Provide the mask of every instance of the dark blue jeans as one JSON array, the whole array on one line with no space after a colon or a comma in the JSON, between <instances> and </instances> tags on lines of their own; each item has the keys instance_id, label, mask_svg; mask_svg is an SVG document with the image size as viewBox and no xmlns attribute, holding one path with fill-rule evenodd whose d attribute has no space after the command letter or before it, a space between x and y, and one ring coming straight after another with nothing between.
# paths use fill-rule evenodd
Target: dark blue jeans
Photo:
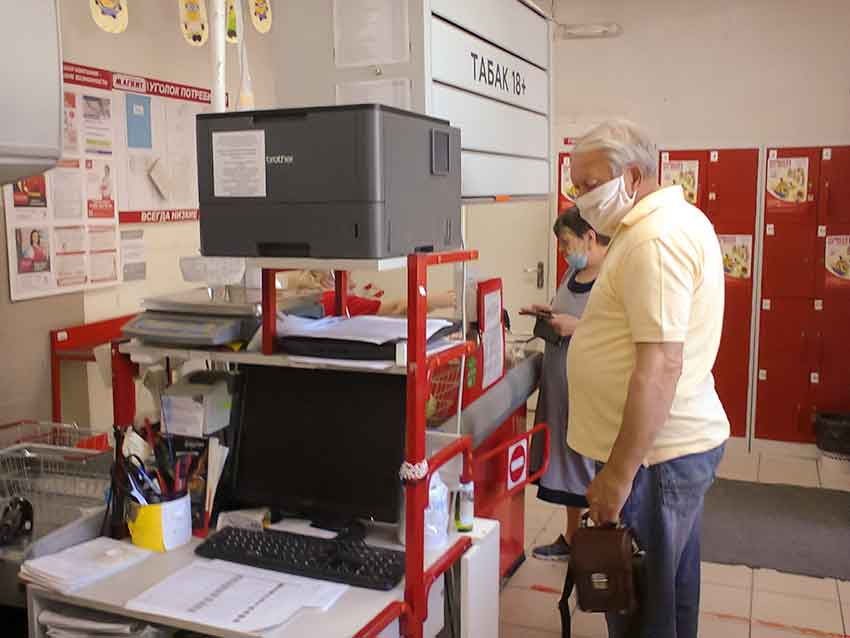
<instances>
[{"instance_id":1,"label":"dark blue jeans","mask_svg":"<svg viewBox=\"0 0 850 638\"><path fill-rule=\"evenodd\" d=\"M722 446L706 452L686 456L638 470L632 490L622 512L622 521L635 532L639 544L645 552L645 590L641 601L640 638L697 638L700 594L700 550L701 522L705 495L715 478L715 472L724 450ZM616 614L607 614L609 638L624 638L627 634L630 618Z\"/></svg>"}]
</instances>

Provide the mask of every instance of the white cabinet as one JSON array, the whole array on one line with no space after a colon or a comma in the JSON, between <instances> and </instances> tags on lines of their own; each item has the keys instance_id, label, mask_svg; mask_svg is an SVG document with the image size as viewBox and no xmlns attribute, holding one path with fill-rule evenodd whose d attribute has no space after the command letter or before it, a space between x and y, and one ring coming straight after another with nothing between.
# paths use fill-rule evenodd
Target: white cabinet
<instances>
[{"instance_id":1,"label":"white cabinet","mask_svg":"<svg viewBox=\"0 0 850 638\"><path fill-rule=\"evenodd\" d=\"M1 0L0 7L3 17L3 36L0 40L0 141L0 184L45 171L53 166L61 155L62 145L62 67L57 0Z\"/></svg>"}]
</instances>

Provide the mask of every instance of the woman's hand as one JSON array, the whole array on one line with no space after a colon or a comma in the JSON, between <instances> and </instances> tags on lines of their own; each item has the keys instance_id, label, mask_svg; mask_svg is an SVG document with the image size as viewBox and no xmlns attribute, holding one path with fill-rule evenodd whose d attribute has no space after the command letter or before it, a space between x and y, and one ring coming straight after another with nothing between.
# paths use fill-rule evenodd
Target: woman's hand
<instances>
[{"instance_id":1,"label":"woman's hand","mask_svg":"<svg viewBox=\"0 0 850 638\"><path fill-rule=\"evenodd\" d=\"M552 314L552 310L551 306L542 304L533 304L533 305L521 308L519 312L520 314L525 315Z\"/></svg>"},{"instance_id":2,"label":"woman's hand","mask_svg":"<svg viewBox=\"0 0 850 638\"><path fill-rule=\"evenodd\" d=\"M568 314L556 314L548 319L548 321L558 335L562 337L568 337L573 335L580 319Z\"/></svg>"}]
</instances>

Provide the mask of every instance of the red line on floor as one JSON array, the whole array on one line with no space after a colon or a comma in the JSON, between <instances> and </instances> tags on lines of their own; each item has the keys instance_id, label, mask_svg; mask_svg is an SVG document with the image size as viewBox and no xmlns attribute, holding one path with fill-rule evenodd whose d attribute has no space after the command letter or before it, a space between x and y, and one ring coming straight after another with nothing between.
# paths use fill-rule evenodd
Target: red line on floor
<instances>
[{"instance_id":1,"label":"red line on floor","mask_svg":"<svg viewBox=\"0 0 850 638\"><path fill-rule=\"evenodd\" d=\"M530 587L532 590L541 592L559 595L563 592L556 589L543 585L535 584Z\"/></svg>"}]
</instances>

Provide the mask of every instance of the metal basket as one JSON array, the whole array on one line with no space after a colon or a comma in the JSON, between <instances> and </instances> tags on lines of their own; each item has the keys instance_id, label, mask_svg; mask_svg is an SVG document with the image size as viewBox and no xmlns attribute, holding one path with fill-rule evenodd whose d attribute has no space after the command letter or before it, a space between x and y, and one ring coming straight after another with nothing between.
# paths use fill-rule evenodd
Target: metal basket
<instances>
[{"instance_id":1,"label":"metal basket","mask_svg":"<svg viewBox=\"0 0 850 638\"><path fill-rule=\"evenodd\" d=\"M426 423L428 427L436 427L457 414L458 393L461 374L460 373L460 361L453 361L435 371L430 379L430 394L426 404Z\"/></svg>"},{"instance_id":2,"label":"metal basket","mask_svg":"<svg viewBox=\"0 0 850 638\"><path fill-rule=\"evenodd\" d=\"M109 434L81 428L75 424L68 424L48 422L22 421L0 426L0 450L24 443L105 451L110 447Z\"/></svg>"},{"instance_id":3,"label":"metal basket","mask_svg":"<svg viewBox=\"0 0 850 638\"><path fill-rule=\"evenodd\" d=\"M63 447L46 444L22 443L0 451L0 498L23 497L32 503L34 510L34 537L39 538L62 526L72 522L86 512L104 506L106 493L110 483L111 453L71 447Z\"/></svg>"}]
</instances>

